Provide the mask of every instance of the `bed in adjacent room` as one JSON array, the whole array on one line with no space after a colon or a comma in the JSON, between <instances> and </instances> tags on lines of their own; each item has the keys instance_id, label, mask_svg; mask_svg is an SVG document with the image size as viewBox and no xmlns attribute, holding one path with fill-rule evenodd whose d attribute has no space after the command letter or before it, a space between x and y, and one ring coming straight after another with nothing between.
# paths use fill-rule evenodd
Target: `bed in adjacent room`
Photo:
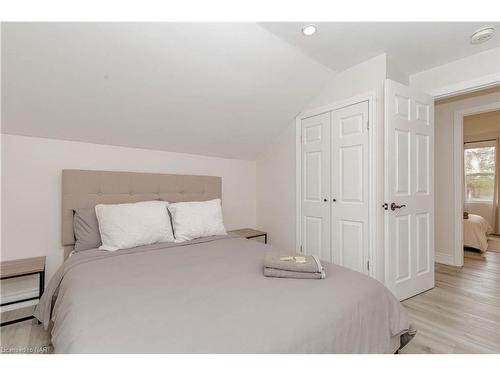
<instances>
[{"instance_id":1,"label":"bed in adjacent room","mask_svg":"<svg viewBox=\"0 0 500 375\"><path fill-rule=\"evenodd\" d=\"M274 251L271 246L233 235L217 235L178 242L165 242L114 251L106 251L95 248L77 252L67 258L50 282L37 308L36 315L47 328L52 320L52 340L56 353L394 353L415 335L406 311L390 291L377 281L360 273L325 262L326 280L272 278L263 276L263 259L266 252ZM163 199L171 202L208 200L221 197L221 179L217 177L169 175L69 170L63 172L63 242L69 252L74 246L73 209L89 208L101 203L121 203Z\"/></svg>"},{"instance_id":2,"label":"bed in adjacent room","mask_svg":"<svg viewBox=\"0 0 500 375\"><path fill-rule=\"evenodd\" d=\"M463 219L463 227L464 247L476 249L483 253L487 251L488 245L488 234L491 234L492 229L489 223L481 216L469 213L467 217Z\"/></svg>"}]
</instances>

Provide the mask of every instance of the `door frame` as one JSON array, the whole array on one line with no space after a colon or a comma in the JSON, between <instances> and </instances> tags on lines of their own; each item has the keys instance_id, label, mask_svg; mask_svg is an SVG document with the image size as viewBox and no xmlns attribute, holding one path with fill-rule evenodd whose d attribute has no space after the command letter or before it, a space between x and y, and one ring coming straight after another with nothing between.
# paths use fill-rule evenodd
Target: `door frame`
<instances>
[{"instance_id":1,"label":"door frame","mask_svg":"<svg viewBox=\"0 0 500 375\"><path fill-rule=\"evenodd\" d=\"M375 141L378 128L376 121L376 91L370 91L359 95L323 106L302 111L296 117L296 140L295 144L296 158L296 241L295 245L297 253L301 251L302 236L301 225L302 166L301 149L302 145L301 138L301 124L302 120L310 117L337 110L367 101L368 103L368 112L369 130L368 128L369 161L368 165L369 171L368 193L369 199L369 219L368 232L369 244L368 248L370 265L369 270L369 275L373 277L377 276L376 237L376 190L377 154L378 149Z\"/></svg>"},{"instance_id":2,"label":"door frame","mask_svg":"<svg viewBox=\"0 0 500 375\"><path fill-rule=\"evenodd\" d=\"M495 102L486 105L478 106L465 109L454 112L453 142L454 166L454 228L455 232L454 245L454 254L452 262L454 266L461 267L464 265L463 230L463 209L465 200L464 193L464 159L463 154L464 150L463 137L463 118L466 116L499 110L500 108L500 102ZM447 258L443 263L449 264Z\"/></svg>"}]
</instances>

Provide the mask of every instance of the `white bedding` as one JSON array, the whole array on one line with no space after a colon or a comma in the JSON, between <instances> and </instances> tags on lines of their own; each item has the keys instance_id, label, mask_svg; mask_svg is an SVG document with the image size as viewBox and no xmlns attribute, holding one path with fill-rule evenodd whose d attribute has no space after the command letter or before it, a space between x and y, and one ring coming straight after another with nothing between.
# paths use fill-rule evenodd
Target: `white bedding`
<instances>
[{"instance_id":1,"label":"white bedding","mask_svg":"<svg viewBox=\"0 0 500 375\"><path fill-rule=\"evenodd\" d=\"M102 243L99 249L103 250L114 251L126 248L130 248L162 242L174 242L174 237L167 209L168 202L162 201L141 201L143 202L120 204L98 204L95 207Z\"/></svg>"},{"instance_id":2,"label":"white bedding","mask_svg":"<svg viewBox=\"0 0 500 375\"><path fill-rule=\"evenodd\" d=\"M482 252L486 252L488 245L487 234L491 233L492 229L490 225L482 216L471 214L469 214L469 218L463 220L463 227L464 246L473 248L478 249Z\"/></svg>"},{"instance_id":3,"label":"white bedding","mask_svg":"<svg viewBox=\"0 0 500 375\"><path fill-rule=\"evenodd\" d=\"M169 204L168 208L172 215L172 220L175 233L175 242L182 242L192 240L197 238L221 235L226 235L226 231L223 222L223 217L220 198L207 201L181 202Z\"/></svg>"}]
</instances>

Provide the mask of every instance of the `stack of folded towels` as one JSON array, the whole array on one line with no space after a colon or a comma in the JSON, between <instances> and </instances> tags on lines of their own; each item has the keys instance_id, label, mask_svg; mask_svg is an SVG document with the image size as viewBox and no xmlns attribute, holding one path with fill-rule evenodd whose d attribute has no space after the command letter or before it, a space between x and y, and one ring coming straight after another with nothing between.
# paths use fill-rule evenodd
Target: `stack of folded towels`
<instances>
[{"instance_id":1,"label":"stack of folded towels","mask_svg":"<svg viewBox=\"0 0 500 375\"><path fill-rule=\"evenodd\" d=\"M270 252L264 256L264 276L268 277L291 278L316 279L324 279L326 276L325 271L318 257L316 256L284 255Z\"/></svg>"}]
</instances>

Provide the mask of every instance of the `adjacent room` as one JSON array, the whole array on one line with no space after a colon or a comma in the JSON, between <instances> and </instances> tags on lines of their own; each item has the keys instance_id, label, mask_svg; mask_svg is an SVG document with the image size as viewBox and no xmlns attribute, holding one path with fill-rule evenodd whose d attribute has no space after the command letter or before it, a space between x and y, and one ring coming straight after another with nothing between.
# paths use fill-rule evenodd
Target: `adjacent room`
<instances>
[{"instance_id":1,"label":"adjacent room","mask_svg":"<svg viewBox=\"0 0 500 375\"><path fill-rule=\"evenodd\" d=\"M1 353L72 354L309 354L500 354L500 22L1 22Z\"/></svg>"},{"instance_id":2,"label":"adjacent room","mask_svg":"<svg viewBox=\"0 0 500 375\"><path fill-rule=\"evenodd\" d=\"M500 226L498 204L499 175L497 168L499 158L497 152L500 145L500 109L487 112L483 112L466 116L463 119L464 157L465 196L464 203L464 247L466 256L472 252L479 252L480 257L485 257L486 251L500 252L499 242Z\"/></svg>"}]
</instances>

